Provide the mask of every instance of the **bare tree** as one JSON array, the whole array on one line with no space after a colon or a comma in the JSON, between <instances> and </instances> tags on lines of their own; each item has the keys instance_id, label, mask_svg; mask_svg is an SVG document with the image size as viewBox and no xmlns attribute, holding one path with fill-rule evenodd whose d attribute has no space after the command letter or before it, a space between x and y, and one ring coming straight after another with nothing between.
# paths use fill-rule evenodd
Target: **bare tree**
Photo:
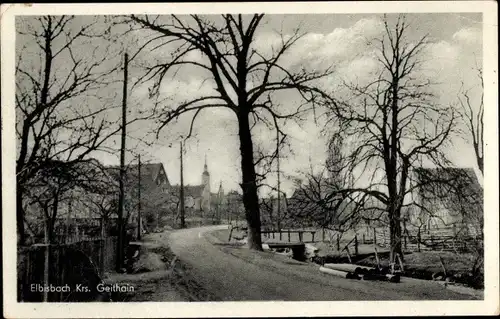
<instances>
[{"instance_id":1,"label":"bare tree","mask_svg":"<svg viewBox=\"0 0 500 319\"><path fill-rule=\"evenodd\" d=\"M282 58L301 37L297 30L289 36L281 35L280 45L273 49L270 57L259 51L254 44L257 31L265 15L257 14L247 17L227 14L213 20L197 15L186 17L172 16L167 18L144 16L130 16L139 26L153 32L153 36L144 47L151 50L168 44L177 45L171 54L170 58L149 67L144 80L154 80L150 93L158 98L163 79L169 74L174 76L179 68L188 67L208 75L206 80L213 84L213 92L162 110L159 131L168 124L184 114L192 114L190 134L197 118L202 111L212 108L225 108L232 111L238 124L238 133L240 145L243 199L249 232L248 241L249 249L262 250L260 228L261 226L254 156L254 148L251 130L251 121L261 121L266 115L276 126L279 121L296 116L305 110L311 102L315 102L318 90L310 83L329 74L329 71L288 70L280 65ZM294 110L286 112L276 107L277 91L297 92L298 99L304 102ZM195 60L189 55L194 52L201 54L202 60Z\"/></svg>"},{"instance_id":2,"label":"bare tree","mask_svg":"<svg viewBox=\"0 0 500 319\"><path fill-rule=\"evenodd\" d=\"M82 206L87 208L91 213L101 217L101 224L102 236L106 236L108 232L109 222L112 217L117 214L118 208L118 186L116 180L109 176L107 169L99 164L96 174L94 175L92 184L85 188L72 199L73 202L79 202Z\"/></svg>"},{"instance_id":3,"label":"bare tree","mask_svg":"<svg viewBox=\"0 0 500 319\"><path fill-rule=\"evenodd\" d=\"M105 17L69 16L26 16L17 18L16 79L16 133L18 142L16 167L17 191L17 225L20 245L24 243L25 239L23 200L27 191L38 172L54 161L64 162L68 165L84 161L95 151L116 152L109 140L121 129L114 113L118 80L117 73L121 67L120 55L121 47L110 41ZM140 120L133 117L128 123Z\"/></svg>"},{"instance_id":4,"label":"bare tree","mask_svg":"<svg viewBox=\"0 0 500 319\"><path fill-rule=\"evenodd\" d=\"M314 170L311 163L309 171L303 174L303 178L299 178L296 191L289 201L289 208L291 216L295 219L310 224L334 231L341 234L351 229L359 220L361 216L360 212L364 206L363 201L367 197L363 194L352 194L348 192L341 192L341 190L348 188L350 184L350 172L345 169L346 161L342 153L342 140L334 133L329 140L327 147L328 153L325 164L318 170Z\"/></svg>"},{"instance_id":5,"label":"bare tree","mask_svg":"<svg viewBox=\"0 0 500 319\"><path fill-rule=\"evenodd\" d=\"M25 238L22 205L25 191L29 188L30 181L46 166L56 160L65 161L69 165L87 157L90 152L103 147L107 138L113 134L112 123L106 119L104 115L110 106L109 101L100 95L100 88L113 83L110 76L117 67L111 62L108 67L103 67L108 59L104 40L100 43L102 47L90 41L102 39L104 30L99 30L97 19L87 22L73 16L18 17L18 46L16 69L16 128L18 143L18 153L16 165L17 189L17 224L20 244L24 243Z\"/></svg>"},{"instance_id":6,"label":"bare tree","mask_svg":"<svg viewBox=\"0 0 500 319\"><path fill-rule=\"evenodd\" d=\"M262 191L269 190L270 198L262 198L260 202L260 209L264 211L265 222L273 228L279 230L283 227L287 220L286 198L286 194L281 188L282 179L287 177L280 169L280 162L289 155L293 153L289 141L288 136L279 126L269 123L265 123L266 127L272 131L273 127L276 131L276 144L271 147L271 153L267 148L257 145L254 163L255 163L257 179L256 178L257 187ZM268 178L276 175L276 184L270 184Z\"/></svg>"},{"instance_id":7,"label":"bare tree","mask_svg":"<svg viewBox=\"0 0 500 319\"><path fill-rule=\"evenodd\" d=\"M30 188L25 195L31 204L36 204L42 213L42 218L44 222L45 231L44 229L46 243L55 243L55 230L56 222L60 216L59 212L62 203L74 202L80 200L75 198L77 195L84 196L99 190L106 181L100 178L100 165L96 165L93 160L70 163L63 161L54 160L45 163L44 167L37 172L30 184Z\"/></svg>"},{"instance_id":8,"label":"bare tree","mask_svg":"<svg viewBox=\"0 0 500 319\"><path fill-rule=\"evenodd\" d=\"M475 154L478 167L482 174L484 174L483 169L483 126L484 104L484 87L482 69L478 67L476 67L477 74L480 82L480 94L479 101L476 102L472 100L470 89L464 89L463 85L458 97L461 108L461 113L465 123L467 130L466 134L467 138L472 138L472 144Z\"/></svg>"},{"instance_id":9,"label":"bare tree","mask_svg":"<svg viewBox=\"0 0 500 319\"><path fill-rule=\"evenodd\" d=\"M425 36L415 41L409 41L406 37L409 26L404 17L400 15L393 27L386 19L384 23L385 33L383 37L372 42L376 49L375 57L380 67L373 75L375 79L367 84L358 84L344 83L349 95L348 99L342 100L338 98L332 99L329 103L333 123L340 128L339 134L349 146L347 158L347 168L354 177L353 186L332 193L331 197L339 194L363 194L384 205L390 229L390 261L394 261L396 252L402 257L401 235L402 209L407 198L421 186L416 182L412 182L412 169L419 166L425 161L440 167L450 165L443 150L447 143L451 143L449 136L453 133L457 117L453 107L440 105L431 90L432 84L422 71L423 54L428 42Z\"/></svg>"},{"instance_id":10,"label":"bare tree","mask_svg":"<svg viewBox=\"0 0 500 319\"><path fill-rule=\"evenodd\" d=\"M424 181L425 185L419 195L425 198L428 205L420 205L421 211L426 213L427 218L434 217L432 210L431 205L435 206L440 205L449 211L453 218L454 222L455 233L452 239L462 243L466 243L466 249L474 254L474 263L471 270L474 276L478 276L483 265L484 251L484 218L483 191L481 186L473 169L450 168L444 169L439 168L432 170L419 170L420 179Z\"/></svg>"}]
</instances>

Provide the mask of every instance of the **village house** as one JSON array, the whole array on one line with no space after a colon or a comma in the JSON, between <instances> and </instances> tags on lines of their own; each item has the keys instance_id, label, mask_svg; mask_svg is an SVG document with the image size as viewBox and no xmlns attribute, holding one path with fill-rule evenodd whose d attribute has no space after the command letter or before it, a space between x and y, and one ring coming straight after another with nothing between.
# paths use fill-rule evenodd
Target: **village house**
<instances>
[{"instance_id":1,"label":"village house","mask_svg":"<svg viewBox=\"0 0 500 319\"><path fill-rule=\"evenodd\" d=\"M412 194L415 205L409 211L407 215L408 228L422 227L422 231L431 232L437 229L448 229L452 232L464 231L467 233L475 233L482 228L483 218L483 190L474 170L471 168L416 168L414 171L414 177L418 186Z\"/></svg>"}]
</instances>

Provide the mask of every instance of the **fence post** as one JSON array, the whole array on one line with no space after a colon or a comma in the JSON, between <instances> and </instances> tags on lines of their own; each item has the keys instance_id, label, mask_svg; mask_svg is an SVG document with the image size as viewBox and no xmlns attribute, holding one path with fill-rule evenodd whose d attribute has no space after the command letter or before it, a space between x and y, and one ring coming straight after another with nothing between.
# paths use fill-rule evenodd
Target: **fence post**
<instances>
[{"instance_id":1,"label":"fence post","mask_svg":"<svg viewBox=\"0 0 500 319\"><path fill-rule=\"evenodd\" d=\"M347 245L345 248L349 262L350 263L352 264L352 261L351 256L349 251L349 247Z\"/></svg>"},{"instance_id":2,"label":"fence post","mask_svg":"<svg viewBox=\"0 0 500 319\"><path fill-rule=\"evenodd\" d=\"M358 255L358 244L357 235L356 233L354 238L355 250L355 255Z\"/></svg>"},{"instance_id":3,"label":"fence post","mask_svg":"<svg viewBox=\"0 0 500 319\"><path fill-rule=\"evenodd\" d=\"M337 242L336 240L337 244L337 250L340 251L340 237L338 233L337 235Z\"/></svg>"},{"instance_id":4,"label":"fence post","mask_svg":"<svg viewBox=\"0 0 500 319\"><path fill-rule=\"evenodd\" d=\"M375 258L377 263L377 269L380 269L380 261L378 256L378 252L376 247L374 247Z\"/></svg>"},{"instance_id":5,"label":"fence post","mask_svg":"<svg viewBox=\"0 0 500 319\"><path fill-rule=\"evenodd\" d=\"M406 251L407 249L407 234L405 234L404 237L404 247Z\"/></svg>"},{"instance_id":6,"label":"fence post","mask_svg":"<svg viewBox=\"0 0 500 319\"><path fill-rule=\"evenodd\" d=\"M302 237L303 233L304 232L300 231L298 232L299 236L299 242L303 242L303 239L302 241L303 235Z\"/></svg>"},{"instance_id":7,"label":"fence post","mask_svg":"<svg viewBox=\"0 0 500 319\"><path fill-rule=\"evenodd\" d=\"M439 256L440 263L442 267L445 278L447 275L447 270L445 266L444 261L442 257L443 256Z\"/></svg>"},{"instance_id":8,"label":"fence post","mask_svg":"<svg viewBox=\"0 0 500 319\"><path fill-rule=\"evenodd\" d=\"M363 233L362 238L362 243L365 244L366 243L365 238L365 233Z\"/></svg>"},{"instance_id":9,"label":"fence post","mask_svg":"<svg viewBox=\"0 0 500 319\"><path fill-rule=\"evenodd\" d=\"M312 242L314 243L315 242L314 238L315 240L315 232L313 232L315 231L311 232L312 236Z\"/></svg>"},{"instance_id":10,"label":"fence post","mask_svg":"<svg viewBox=\"0 0 500 319\"><path fill-rule=\"evenodd\" d=\"M282 238L282 231L283 230L279 229L279 239L281 242Z\"/></svg>"},{"instance_id":11,"label":"fence post","mask_svg":"<svg viewBox=\"0 0 500 319\"><path fill-rule=\"evenodd\" d=\"M105 247L105 240L106 239L102 238L99 240L100 246L99 244L100 254L100 265L101 277L104 273L104 259L105 255L104 251Z\"/></svg>"},{"instance_id":12,"label":"fence post","mask_svg":"<svg viewBox=\"0 0 500 319\"><path fill-rule=\"evenodd\" d=\"M289 230L288 228L288 242L292 242L291 241L290 228Z\"/></svg>"},{"instance_id":13,"label":"fence post","mask_svg":"<svg viewBox=\"0 0 500 319\"><path fill-rule=\"evenodd\" d=\"M376 233L376 229L374 226L373 231L373 244L375 245L377 244Z\"/></svg>"},{"instance_id":14,"label":"fence post","mask_svg":"<svg viewBox=\"0 0 500 319\"><path fill-rule=\"evenodd\" d=\"M57 275L58 273L57 279L58 277L57 283L59 286L63 286L66 282L65 278L66 274L65 268L65 263L63 263L64 256L63 256L65 248L61 245L59 247L58 245L57 256ZM63 298L64 292L61 291L57 296L57 301L63 301Z\"/></svg>"},{"instance_id":15,"label":"fence post","mask_svg":"<svg viewBox=\"0 0 500 319\"><path fill-rule=\"evenodd\" d=\"M417 234L417 251L420 252L420 248L421 236L421 231L419 227Z\"/></svg>"}]
</instances>

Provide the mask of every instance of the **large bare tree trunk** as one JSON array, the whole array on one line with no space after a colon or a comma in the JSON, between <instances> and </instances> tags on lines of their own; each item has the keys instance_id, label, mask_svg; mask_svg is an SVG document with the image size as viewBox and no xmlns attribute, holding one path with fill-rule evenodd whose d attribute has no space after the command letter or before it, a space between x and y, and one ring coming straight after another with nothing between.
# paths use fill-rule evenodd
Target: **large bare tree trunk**
<instances>
[{"instance_id":1,"label":"large bare tree trunk","mask_svg":"<svg viewBox=\"0 0 500 319\"><path fill-rule=\"evenodd\" d=\"M259 211L256 181L256 174L253 159L253 146L250 129L248 116L248 112L241 112L238 117L241 161L242 177L242 181L243 201L245 209L246 220L248 225L248 248L256 250L262 250L261 230L260 209Z\"/></svg>"},{"instance_id":2,"label":"large bare tree trunk","mask_svg":"<svg viewBox=\"0 0 500 319\"><path fill-rule=\"evenodd\" d=\"M393 207L395 205L390 205L390 229L390 262L395 262L396 258L396 254L399 254L400 258L403 258L401 239L401 225L400 216L401 212L399 208Z\"/></svg>"}]
</instances>

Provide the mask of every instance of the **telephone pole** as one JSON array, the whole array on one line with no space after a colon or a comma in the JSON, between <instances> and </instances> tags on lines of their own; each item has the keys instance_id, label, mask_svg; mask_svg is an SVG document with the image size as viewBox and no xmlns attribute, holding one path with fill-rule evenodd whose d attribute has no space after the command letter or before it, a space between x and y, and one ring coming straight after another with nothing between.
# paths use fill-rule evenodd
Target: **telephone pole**
<instances>
[{"instance_id":1,"label":"telephone pole","mask_svg":"<svg viewBox=\"0 0 500 319\"><path fill-rule=\"evenodd\" d=\"M141 240L141 228L142 224L141 217L141 158L139 153L138 158L138 217L137 221L138 227L137 240Z\"/></svg>"},{"instance_id":2,"label":"telephone pole","mask_svg":"<svg viewBox=\"0 0 500 319\"><path fill-rule=\"evenodd\" d=\"M183 173L183 144L181 140L180 145L180 201L179 206L180 204L180 210L181 228L185 228L186 227L185 222L185 213L184 194Z\"/></svg>"},{"instance_id":3,"label":"telephone pole","mask_svg":"<svg viewBox=\"0 0 500 319\"><path fill-rule=\"evenodd\" d=\"M278 192L277 197L277 221L278 231L282 232L281 231L281 200L280 179L280 159L279 148L280 144L279 137L279 131L277 131L277 188Z\"/></svg>"},{"instance_id":4,"label":"telephone pole","mask_svg":"<svg viewBox=\"0 0 500 319\"><path fill-rule=\"evenodd\" d=\"M129 54L125 53L124 58L124 76L123 85L122 108L122 115L121 138L120 161L119 193L118 222L118 234L116 258L116 265L117 271L120 271L123 266L124 240L124 228L123 221L125 198L124 186L125 170L125 158L126 136L126 117L127 95L128 67L128 55Z\"/></svg>"}]
</instances>

